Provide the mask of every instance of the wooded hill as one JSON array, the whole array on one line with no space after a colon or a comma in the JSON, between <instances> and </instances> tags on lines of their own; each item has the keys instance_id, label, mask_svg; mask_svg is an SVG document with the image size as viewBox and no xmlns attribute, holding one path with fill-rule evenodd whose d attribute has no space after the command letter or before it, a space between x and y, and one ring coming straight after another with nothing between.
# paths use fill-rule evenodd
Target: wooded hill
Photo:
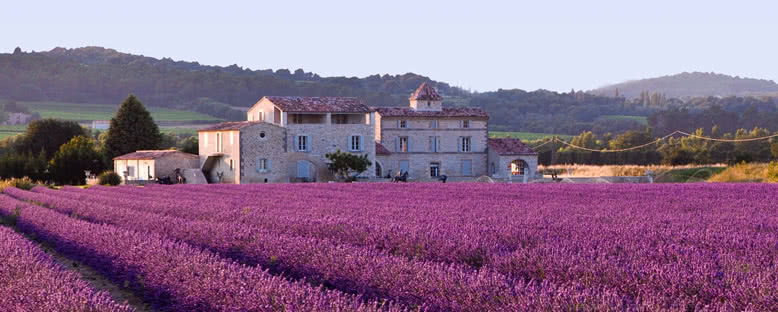
<instances>
[{"instance_id":1,"label":"wooded hill","mask_svg":"<svg viewBox=\"0 0 778 312\"><path fill-rule=\"evenodd\" d=\"M194 111L229 120L245 120L245 113L236 108L249 107L264 95L336 96L358 96L372 106L407 106L409 94L423 82L431 83L444 97L444 105L481 107L490 114L489 129L501 131L518 131L542 133L575 134L589 130L601 133L645 128L645 119L655 113L671 108L691 105L705 107L711 103L708 99L681 101L655 93L633 100L623 96L599 95L581 91L557 92L544 90L528 91L516 89L487 92L472 92L413 73L398 75L375 75L364 77L323 77L300 69L254 70L234 65L224 67L121 53L115 50L98 47L72 49L56 48L47 52L23 52L20 48L9 54L0 54L0 99L19 101L36 101L82 103L119 103L130 94L134 94L150 108L161 107ZM760 106L775 108L773 100L758 100ZM717 101L716 105L733 101Z\"/></svg>"},{"instance_id":2,"label":"wooded hill","mask_svg":"<svg viewBox=\"0 0 778 312\"><path fill-rule=\"evenodd\" d=\"M778 84L770 80L735 77L727 75L712 73L694 72L690 73L686 72L679 74L624 82L599 88L591 91L591 93L608 96L621 96L631 99L639 98L647 93L654 93L663 94L669 98L682 98L716 96L717 97L778 95Z\"/></svg>"}]
</instances>

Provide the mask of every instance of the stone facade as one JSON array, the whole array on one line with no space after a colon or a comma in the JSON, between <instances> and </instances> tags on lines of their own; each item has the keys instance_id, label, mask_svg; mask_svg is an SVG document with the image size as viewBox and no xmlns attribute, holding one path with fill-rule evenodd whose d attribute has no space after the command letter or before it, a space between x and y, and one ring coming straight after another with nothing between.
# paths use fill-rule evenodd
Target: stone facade
<instances>
[{"instance_id":1,"label":"stone facade","mask_svg":"<svg viewBox=\"0 0 778 312\"><path fill-rule=\"evenodd\" d=\"M449 177L477 177L486 174L487 146L487 121L481 118L459 118L453 117L437 118L415 117L377 117L381 125L377 140L390 151L392 155L380 155L375 159L382 166L383 176L387 173L396 174L403 166L402 161L408 161L409 177L416 180L428 180L437 178L431 176L433 165L439 166L438 175L445 175ZM470 139L470 151L462 151L462 137ZM403 148L400 138L407 138L408 146ZM466 120L470 123L468 128L462 128L462 124ZM400 128L400 122L404 122L405 128Z\"/></svg>"},{"instance_id":2,"label":"stone facade","mask_svg":"<svg viewBox=\"0 0 778 312\"><path fill-rule=\"evenodd\" d=\"M114 159L114 171L122 177L123 181L146 181L168 176L175 179L175 169L188 169L199 168L199 163L198 156L177 151L163 150L157 151L139 151L118 157Z\"/></svg>"},{"instance_id":3,"label":"stone facade","mask_svg":"<svg viewBox=\"0 0 778 312\"><path fill-rule=\"evenodd\" d=\"M326 154L339 150L356 154L367 154L369 159L375 160L374 126L375 114L366 106L362 105L358 99L345 98L266 97L257 102L247 113L248 122L226 122L199 131L200 159L202 169L211 183L248 183L326 181L334 179L328 168ZM369 179L375 176L375 170L372 166L360 176ZM317 111L323 108L331 111ZM314 108L305 107L309 104Z\"/></svg>"},{"instance_id":4,"label":"stone facade","mask_svg":"<svg viewBox=\"0 0 778 312\"><path fill-rule=\"evenodd\" d=\"M500 179L506 181L510 181L517 182L524 181L525 175L528 180L534 179L537 173L538 160L537 155L501 155L490 149L488 154L489 170L489 176L496 179ZM518 160L521 160L525 162L527 166L526 171L524 175L512 174L511 169L511 163Z\"/></svg>"}]
</instances>

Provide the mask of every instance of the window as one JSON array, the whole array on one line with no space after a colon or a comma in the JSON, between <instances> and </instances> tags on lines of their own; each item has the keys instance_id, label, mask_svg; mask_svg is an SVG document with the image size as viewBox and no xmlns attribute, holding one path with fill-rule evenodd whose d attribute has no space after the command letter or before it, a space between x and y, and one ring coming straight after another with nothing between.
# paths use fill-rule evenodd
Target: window
<instances>
[{"instance_id":1,"label":"window","mask_svg":"<svg viewBox=\"0 0 778 312\"><path fill-rule=\"evenodd\" d=\"M352 151L362 151L362 137L360 136L349 136L349 150Z\"/></svg>"},{"instance_id":2,"label":"window","mask_svg":"<svg viewBox=\"0 0 778 312\"><path fill-rule=\"evenodd\" d=\"M264 114L261 110L259 113L258 111L258 121L264 121Z\"/></svg>"},{"instance_id":3,"label":"window","mask_svg":"<svg viewBox=\"0 0 778 312\"><path fill-rule=\"evenodd\" d=\"M438 121L436 120L431 120L430 123L429 128L438 128Z\"/></svg>"},{"instance_id":4,"label":"window","mask_svg":"<svg viewBox=\"0 0 778 312\"><path fill-rule=\"evenodd\" d=\"M401 128L407 128L407 120L400 120L398 124L399 124L398 127Z\"/></svg>"},{"instance_id":5,"label":"window","mask_svg":"<svg viewBox=\"0 0 778 312\"><path fill-rule=\"evenodd\" d=\"M232 172L234 169L234 161L235 160L231 159L229 161L229 168Z\"/></svg>"},{"instance_id":6,"label":"window","mask_svg":"<svg viewBox=\"0 0 778 312\"><path fill-rule=\"evenodd\" d=\"M306 152L311 150L310 136L296 136L295 145L297 151L306 151Z\"/></svg>"},{"instance_id":7,"label":"window","mask_svg":"<svg viewBox=\"0 0 778 312\"><path fill-rule=\"evenodd\" d=\"M471 176L472 174L472 160L462 160L461 167L463 176Z\"/></svg>"},{"instance_id":8,"label":"window","mask_svg":"<svg viewBox=\"0 0 778 312\"><path fill-rule=\"evenodd\" d=\"M427 107L430 107L431 106L431 102L429 101L427 101Z\"/></svg>"},{"instance_id":9,"label":"window","mask_svg":"<svg viewBox=\"0 0 778 312\"><path fill-rule=\"evenodd\" d=\"M257 170L260 172L265 172L269 171L269 163L268 159L263 158L259 158L257 164Z\"/></svg>"},{"instance_id":10,"label":"window","mask_svg":"<svg viewBox=\"0 0 778 312\"><path fill-rule=\"evenodd\" d=\"M440 137L438 136L430 136L429 139L429 152L439 152L440 141Z\"/></svg>"},{"instance_id":11,"label":"window","mask_svg":"<svg viewBox=\"0 0 778 312\"><path fill-rule=\"evenodd\" d=\"M222 140L222 133L218 132L216 134L216 152L219 153L223 151Z\"/></svg>"},{"instance_id":12,"label":"window","mask_svg":"<svg viewBox=\"0 0 778 312\"><path fill-rule=\"evenodd\" d=\"M398 140L398 146L397 151L400 152L408 152L409 148L408 149L409 139L406 135L405 137L399 137Z\"/></svg>"},{"instance_id":13,"label":"window","mask_svg":"<svg viewBox=\"0 0 778 312\"><path fill-rule=\"evenodd\" d=\"M230 134L230 145L234 145L234 132L231 131Z\"/></svg>"},{"instance_id":14,"label":"window","mask_svg":"<svg viewBox=\"0 0 778 312\"><path fill-rule=\"evenodd\" d=\"M436 162L432 162L431 164L430 162L430 177L439 177L440 175L440 163Z\"/></svg>"},{"instance_id":15,"label":"window","mask_svg":"<svg viewBox=\"0 0 778 312\"><path fill-rule=\"evenodd\" d=\"M260 139L264 139L266 138L266 134L263 130L262 132L260 132L259 137Z\"/></svg>"},{"instance_id":16,"label":"window","mask_svg":"<svg viewBox=\"0 0 778 312\"><path fill-rule=\"evenodd\" d=\"M462 123L462 128L470 128L470 120L463 120Z\"/></svg>"},{"instance_id":17,"label":"window","mask_svg":"<svg viewBox=\"0 0 778 312\"><path fill-rule=\"evenodd\" d=\"M332 115L332 119L334 124L347 124L348 122L348 117L349 116L340 114L338 115Z\"/></svg>"},{"instance_id":18,"label":"window","mask_svg":"<svg viewBox=\"0 0 778 312\"><path fill-rule=\"evenodd\" d=\"M303 115L301 114L292 114L292 123L295 124L302 124L303 122Z\"/></svg>"},{"instance_id":19,"label":"window","mask_svg":"<svg viewBox=\"0 0 778 312\"><path fill-rule=\"evenodd\" d=\"M459 152L471 152L472 148L471 139L471 137L467 136L469 137L459 137Z\"/></svg>"}]
</instances>

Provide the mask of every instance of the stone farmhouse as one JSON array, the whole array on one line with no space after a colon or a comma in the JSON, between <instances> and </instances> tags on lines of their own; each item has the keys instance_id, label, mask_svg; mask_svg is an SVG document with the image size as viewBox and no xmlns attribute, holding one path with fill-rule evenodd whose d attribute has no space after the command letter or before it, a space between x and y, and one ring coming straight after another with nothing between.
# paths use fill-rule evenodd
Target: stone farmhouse
<instances>
[{"instance_id":1,"label":"stone farmhouse","mask_svg":"<svg viewBox=\"0 0 778 312\"><path fill-rule=\"evenodd\" d=\"M325 154L339 150L368 155L369 159L375 159L375 112L359 99L351 97L287 97L265 96L247 111L247 121L223 123L199 130L199 151L202 171L210 183L253 183L326 181L334 178L329 171ZM376 169L372 168L362 174L364 178L373 178Z\"/></svg>"},{"instance_id":2,"label":"stone farmhouse","mask_svg":"<svg viewBox=\"0 0 778 312\"><path fill-rule=\"evenodd\" d=\"M499 179L512 180L514 176L521 176L523 180L534 177L537 165L537 153L517 139L489 139L488 134L488 114L480 108L443 107L442 102L443 98L432 86L424 83L409 97L409 107L388 107L376 108L375 139L379 147L376 157L376 175L381 177L392 176L400 172L408 172L409 178L422 181L439 179L442 175L455 180L469 180L486 175Z\"/></svg>"},{"instance_id":3,"label":"stone farmhouse","mask_svg":"<svg viewBox=\"0 0 778 312\"><path fill-rule=\"evenodd\" d=\"M190 155L200 160L192 163L189 157L178 165L187 175L187 182L206 181L210 183L261 183L330 181L335 178L329 170L325 154L339 150L359 154L366 154L374 165L359 177L368 180L378 180L405 174L410 181L434 181L445 175L451 181L472 181L484 175L502 181L527 181L535 177L537 164L537 153L518 139L489 139L488 134L488 114L479 108L443 107L443 97L430 85L423 83L410 97L408 107L369 107L358 98L348 97L313 97L265 96L248 110L246 121L221 123L199 130L199 155ZM144 179L159 175L159 169L152 175L148 162L164 156L149 156L151 151L141 151L115 158L115 172L127 172L129 179ZM204 178L196 178L201 172Z\"/></svg>"}]
</instances>

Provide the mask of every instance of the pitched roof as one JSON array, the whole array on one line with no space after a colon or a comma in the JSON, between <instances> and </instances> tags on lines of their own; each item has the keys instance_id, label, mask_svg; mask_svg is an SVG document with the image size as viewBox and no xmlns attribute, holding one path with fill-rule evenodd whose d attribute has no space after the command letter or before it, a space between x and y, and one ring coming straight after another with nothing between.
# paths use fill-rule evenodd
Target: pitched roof
<instances>
[{"instance_id":1,"label":"pitched roof","mask_svg":"<svg viewBox=\"0 0 778 312\"><path fill-rule=\"evenodd\" d=\"M190 154L175 150L142 150L115 157L113 160L151 160L156 159L167 156L177 154L191 158L199 158L199 155Z\"/></svg>"},{"instance_id":2,"label":"pitched roof","mask_svg":"<svg viewBox=\"0 0 778 312\"><path fill-rule=\"evenodd\" d=\"M462 107L450 108L444 108L440 111L425 111L415 110L409 107L380 107L378 108L373 108L383 117L484 117L488 118L488 114L483 110L479 108Z\"/></svg>"},{"instance_id":3,"label":"pitched roof","mask_svg":"<svg viewBox=\"0 0 778 312\"><path fill-rule=\"evenodd\" d=\"M440 101L442 100L442 96L430 85L425 82L423 82L410 96L409 100Z\"/></svg>"},{"instance_id":4,"label":"pitched roof","mask_svg":"<svg viewBox=\"0 0 778 312\"><path fill-rule=\"evenodd\" d=\"M286 96L265 96L264 98L268 100L285 112L316 112L320 113L325 112L348 113L368 113L372 110L358 98L354 97L308 97Z\"/></svg>"},{"instance_id":5,"label":"pitched roof","mask_svg":"<svg viewBox=\"0 0 778 312\"><path fill-rule=\"evenodd\" d=\"M239 130L246 127L263 123L264 122L258 121L235 121L233 122L224 122L206 127L198 130L199 132L208 131L222 131L235 130Z\"/></svg>"},{"instance_id":6,"label":"pitched roof","mask_svg":"<svg viewBox=\"0 0 778 312\"><path fill-rule=\"evenodd\" d=\"M376 148L375 151L376 155L391 155L391 152L384 146L380 143L376 141L375 144L376 144Z\"/></svg>"},{"instance_id":7,"label":"pitched roof","mask_svg":"<svg viewBox=\"0 0 778 312\"><path fill-rule=\"evenodd\" d=\"M511 138L490 138L487 142L489 148L494 150L500 155L537 155L537 152L535 151L529 146L524 143L519 139Z\"/></svg>"}]
</instances>

